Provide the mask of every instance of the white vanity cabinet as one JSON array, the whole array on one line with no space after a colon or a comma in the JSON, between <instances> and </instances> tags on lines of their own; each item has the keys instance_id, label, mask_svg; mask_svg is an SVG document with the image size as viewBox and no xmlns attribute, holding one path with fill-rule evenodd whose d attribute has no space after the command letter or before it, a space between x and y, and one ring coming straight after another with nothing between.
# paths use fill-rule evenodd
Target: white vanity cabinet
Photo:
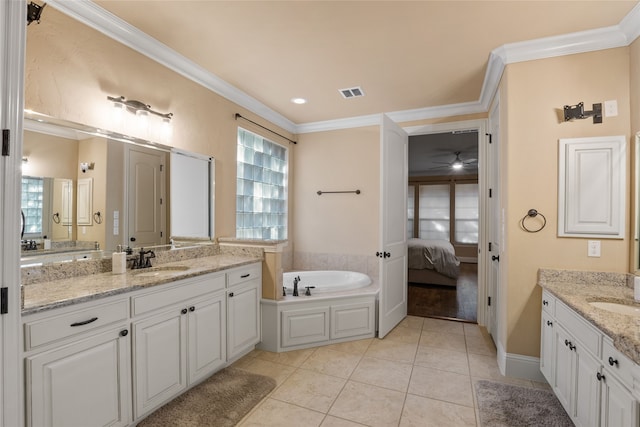
<instances>
[{"instance_id":1,"label":"white vanity cabinet","mask_svg":"<svg viewBox=\"0 0 640 427\"><path fill-rule=\"evenodd\" d=\"M541 347L540 367L543 374L550 384L554 392L576 426L638 427L638 412L638 402L630 392L633 387L632 370L640 368L615 349L610 339L550 293L543 291L542 302Z\"/></svg>"},{"instance_id":2,"label":"white vanity cabinet","mask_svg":"<svg viewBox=\"0 0 640 427\"><path fill-rule=\"evenodd\" d=\"M226 363L226 337L225 276L223 272L177 282L172 286L132 297L133 316L140 315L140 320L133 321L134 398L135 418L139 417L158 407L200 379L214 372ZM152 315L143 317L147 312Z\"/></svg>"},{"instance_id":3,"label":"white vanity cabinet","mask_svg":"<svg viewBox=\"0 0 640 427\"><path fill-rule=\"evenodd\" d=\"M261 274L262 268L260 263L256 263L227 271L227 314L227 359L231 361L251 350L261 339L261 324L260 305L262 286Z\"/></svg>"},{"instance_id":4,"label":"white vanity cabinet","mask_svg":"<svg viewBox=\"0 0 640 427\"><path fill-rule=\"evenodd\" d=\"M24 317L25 341L26 413L28 426L127 426L131 421L131 380L130 335L128 327L128 298L101 304L96 304L80 309L69 309ZM46 334L53 330L52 338Z\"/></svg>"}]
</instances>

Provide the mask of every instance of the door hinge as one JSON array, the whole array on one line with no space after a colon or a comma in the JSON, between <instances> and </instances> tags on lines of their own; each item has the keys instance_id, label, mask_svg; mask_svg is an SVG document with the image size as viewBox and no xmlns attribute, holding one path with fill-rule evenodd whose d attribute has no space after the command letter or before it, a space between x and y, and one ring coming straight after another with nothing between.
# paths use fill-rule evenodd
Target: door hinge
<instances>
[{"instance_id":1,"label":"door hinge","mask_svg":"<svg viewBox=\"0 0 640 427\"><path fill-rule=\"evenodd\" d=\"M491 296L488 296L488 306L491 306Z\"/></svg>"},{"instance_id":2,"label":"door hinge","mask_svg":"<svg viewBox=\"0 0 640 427\"><path fill-rule=\"evenodd\" d=\"M489 137L489 141L488 141L490 145L492 142L492 135L493 134L489 133L484 134Z\"/></svg>"},{"instance_id":3,"label":"door hinge","mask_svg":"<svg viewBox=\"0 0 640 427\"><path fill-rule=\"evenodd\" d=\"M164 232L160 231L160 237L163 237L163 233Z\"/></svg>"},{"instance_id":4,"label":"door hinge","mask_svg":"<svg viewBox=\"0 0 640 427\"><path fill-rule=\"evenodd\" d=\"M490 187L489 192L489 198L492 198L492 190Z\"/></svg>"},{"instance_id":5,"label":"door hinge","mask_svg":"<svg viewBox=\"0 0 640 427\"><path fill-rule=\"evenodd\" d=\"M160 168L160 172L163 172L163 166L161 163Z\"/></svg>"},{"instance_id":6,"label":"door hinge","mask_svg":"<svg viewBox=\"0 0 640 427\"><path fill-rule=\"evenodd\" d=\"M3 287L1 288L0 289L0 314L7 314L8 312L8 289L7 287Z\"/></svg>"},{"instance_id":7,"label":"door hinge","mask_svg":"<svg viewBox=\"0 0 640 427\"><path fill-rule=\"evenodd\" d=\"M160 202L159 200L161 206L163 203L163 198L160 198Z\"/></svg>"},{"instance_id":8,"label":"door hinge","mask_svg":"<svg viewBox=\"0 0 640 427\"><path fill-rule=\"evenodd\" d=\"M488 251L492 251L492 244L490 241L488 244Z\"/></svg>"},{"instance_id":9,"label":"door hinge","mask_svg":"<svg viewBox=\"0 0 640 427\"><path fill-rule=\"evenodd\" d=\"M9 156L10 154L10 130L8 129L2 129L2 156Z\"/></svg>"}]
</instances>

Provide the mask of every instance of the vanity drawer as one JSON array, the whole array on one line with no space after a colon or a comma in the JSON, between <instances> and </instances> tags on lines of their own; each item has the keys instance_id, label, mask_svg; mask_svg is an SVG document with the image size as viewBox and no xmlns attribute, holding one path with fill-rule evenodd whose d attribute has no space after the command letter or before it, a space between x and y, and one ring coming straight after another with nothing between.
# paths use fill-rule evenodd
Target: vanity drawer
<instances>
[{"instance_id":1,"label":"vanity drawer","mask_svg":"<svg viewBox=\"0 0 640 427\"><path fill-rule=\"evenodd\" d=\"M582 343L595 357L599 357L600 353L602 334L596 329L584 320L571 309L561 302L558 301L555 306L557 320L568 332Z\"/></svg>"},{"instance_id":2,"label":"vanity drawer","mask_svg":"<svg viewBox=\"0 0 640 427\"><path fill-rule=\"evenodd\" d=\"M154 292L145 293L141 295L132 297L132 316L137 316L146 313L193 298L209 293L225 289L225 275L220 273L200 277L196 279L189 279L182 281L175 285L165 285L160 289Z\"/></svg>"},{"instance_id":3,"label":"vanity drawer","mask_svg":"<svg viewBox=\"0 0 640 427\"><path fill-rule=\"evenodd\" d=\"M613 372L624 385L630 389L633 389L633 373L635 364L627 357L615 348L611 339L607 337L603 341L602 363L609 371Z\"/></svg>"},{"instance_id":4,"label":"vanity drawer","mask_svg":"<svg viewBox=\"0 0 640 427\"><path fill-rule=\"evenodd\" d=\"M84 333L113 323L128 319L128 299L123 299L112 303L98 305L93 307L66 313L61 315L49 317L35 321L25 323L25 346L27 351L36 347L51 343L61 339Z\"/></svg>"},{"instance_id":5,"label":"vanity drawer","mask_svg":"<svg viewBox=\"0 0 640 427\"><path fill-rule=\"evenodd\" d=\"M256 263L233 269L227 272L227 286L232 286L240 284L250 280L256 279L261 277L262 269L261 263Z\"/></svg>"},{"instance_id":6,"label":"vanity drawer","mask_svg":"<svg viewBox=\"0 0 640 427\"><path fill-rule=\"evenodd\" d=\"M548 291L544 290L543 289L542 298L542 310L552 316L555 316L555 304L556 300L554 296L551 295Z\"/></svg>"}]
</instances>

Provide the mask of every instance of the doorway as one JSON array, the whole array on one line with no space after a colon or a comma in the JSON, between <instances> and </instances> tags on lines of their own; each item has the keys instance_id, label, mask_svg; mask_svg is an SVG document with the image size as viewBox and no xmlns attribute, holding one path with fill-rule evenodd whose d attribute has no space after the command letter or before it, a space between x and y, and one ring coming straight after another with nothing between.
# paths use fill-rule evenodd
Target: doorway
<instances>
[{"instance_id":1,"label":"doorway","mask_svg":"<svg viewBox=\"0 0 640 427\"><path fill-rule=\"evenodd\" d=\"M424 277L412 273L410 264L408 286L408 314L424 317L432 317L484 324L483 308L478 303L484 299L484 272L479 255L479 248L484 240L483 214L484 202L481 197L485 187L482 164L485 120L472 121L417 127L409 130L409 162L408 209L409 213L408 236L410 241L435 240L452 250L458 265L456 270L439 272L437 266L429 267L440 275L430 272ZM421 249L420 255L426 257L439 257L439 248Z\"/></svg>"}]
</instances>

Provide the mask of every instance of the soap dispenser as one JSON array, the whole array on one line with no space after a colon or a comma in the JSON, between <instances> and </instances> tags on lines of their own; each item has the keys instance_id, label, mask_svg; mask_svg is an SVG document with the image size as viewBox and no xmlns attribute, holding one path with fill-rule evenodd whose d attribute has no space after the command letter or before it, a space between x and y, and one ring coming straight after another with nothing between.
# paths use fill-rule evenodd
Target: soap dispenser
<instances>
[{"instance_id":1,"label":"soap dispenser","mask_svg":"<svg viewBox=\"0 0 640 427\"><path fill-rule=\"evenodd\" d=\"M122 251L122 246L118 244L116 252L112 253L112 274L124 274L126 270L126 253Z\"/></svg>"}]
</instances>

